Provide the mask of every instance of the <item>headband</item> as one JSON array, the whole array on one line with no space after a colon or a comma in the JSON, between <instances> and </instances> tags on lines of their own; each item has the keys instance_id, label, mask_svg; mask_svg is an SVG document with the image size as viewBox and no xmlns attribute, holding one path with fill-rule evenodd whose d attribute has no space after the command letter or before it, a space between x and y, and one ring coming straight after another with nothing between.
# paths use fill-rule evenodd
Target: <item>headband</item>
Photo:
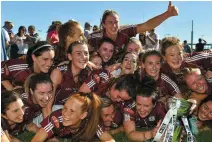
<instances>
[{"instance_id":1,"label":"headband","mask_svg":"<svg viewBox=\"0 0 212 142\"><path fill-rule=\"evenodd\" d=\"M53 46L49 44L45 44L45 45L40 46L35 49L32 53L33 54L40 49L44 47L51 47Z\"/></svg>"}]
</instances>

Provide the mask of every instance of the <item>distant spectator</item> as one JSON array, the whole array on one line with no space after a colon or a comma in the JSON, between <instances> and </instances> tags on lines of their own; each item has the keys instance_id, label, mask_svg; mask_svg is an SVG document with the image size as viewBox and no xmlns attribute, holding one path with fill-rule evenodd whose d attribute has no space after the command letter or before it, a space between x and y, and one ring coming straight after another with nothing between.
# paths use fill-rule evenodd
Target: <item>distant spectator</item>
<instances>
[{"instance_id":1,"label":"distant spectator","mask_svg":"<svg viewBox=\"0 0 212 142\"><path fill-rule=\"evenodd\" d=\"M59 42L58 32L60 27L62 23L59 21L53 21L51 26L49 28L47 32L48 34L47 35L47 39L46 39L49 44L54 45Z\"/></svg>"},{"instance_id":2,"label":"distant spectator","mask_svg":"<svg viewBox=\"0 0 212 142\"><path fill-rule=\"evenodd\" d=\"M11 40L13 38L14 34L12 30L12 29L14 26L12 22L10 21L5 21L3 28L8 32L10 39Z\"/></svg>"},{"instance_id":3,"label":"distant spectator","mask_svg":"<svg viewBox=\"0 0 212 142\"><path fill-rule=\"evenodd\" d=\"M187 53L191 53L191 49L187 42L187 40L184 40L184 46L183 44L184 48L184 52Z\"/></svg>"},{"instance_id":4,"label":"distant spectator","mask_svg":"<svg viewBox=\"0 0 212 142\"><path fill-rule=\"evenodd\" d=\"M200 52L204 50L204 46L207 42L203 39L201 38L200 37L198 41L200 42L196 44L196 50L194 51L199 52ZM204 43L201 42L204 41Z\"/></svg>"},{"instance_id":5,"label":"distant spectator","mask_svg":"<svg viewBox=\"0 0 212 142\"><path fill-rule=\"evenodd\" d=\"M35 32L36 28L35 30L35 26L31 25L28 27L28 33L30 33L25 35L26 37L26 41L24 42L28 44L28 47L32 47L34 45L39 41L40 41L39 34Z\"/></svg>"},{"instance_id":6,"label":"distant spectator","mask_svg":"<svg viewBox=\"0 0 212 142\"><path fill-rule=\"evenodd\" d=\"M2 27L1 36L1 61L6 61L8 58L6 52L7 47L9 46L9 42L10 40L8 32L3 28Z\"/></svg>"},{"instance_id":7,"label":"distant spectator","mask_svg":"<svg viewBox=\"0 0 212 142\"><path fill-rule=\"evenodd\" d=\"M87 39L87 37L91 32L91 27L93 27L89 24L91 23L86 22L84 26L84 35Z\"/></svg>"},{"instance_id":8,"label":"distant spectator","mask_svg":"<svg viewBox=\"0 0 212 142\"><path fill-rule=\"evenodd\" d=\"M159 50L159 35L155 33L155 29L153 29L148 32L150 33L146 33L146 49Z\"/></svg>"},{"instance_id":9,"label":"distant spectator","mask_svg":"<svg viewBox=\"0 0 212 142\"><path fill-rule=\"evenodd\" d=\"M93 28L93 32L98 32L99 30L98 26L96 25L94 25Z\"/></svg>"},{"instance_id":10,"label":"distant spectator","mask_svg":"<svg viewBox=\"0 0 212 142\"><path fill-rule=\"evenodd\" d=\"M25 37L26 31L26 30L25 26L20 26L18 30L18 32L13 38L11 42L14 44L16 44L18 47L18 53L17 51L18 57L19 57L26 54L28 50L28 46L29 45L25 44L26 35ZM13 48L12 46L11 48Z\"/></svg>"}]
</instances>

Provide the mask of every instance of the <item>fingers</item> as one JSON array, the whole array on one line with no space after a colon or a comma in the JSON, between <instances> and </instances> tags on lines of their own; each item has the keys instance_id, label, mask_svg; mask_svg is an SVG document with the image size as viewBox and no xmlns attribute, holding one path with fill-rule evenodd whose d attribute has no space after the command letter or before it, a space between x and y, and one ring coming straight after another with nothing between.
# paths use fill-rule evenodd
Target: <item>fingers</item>
<instances>
[{"instance_id":1,"label":"fingers","mask_svg":"<svg viewBox=\"0 0 212 142\"><path fill-rule=\"evenodd\" d=\"M161 120L159 120L156 127L160 127L161 122L163 121Z\"/></svg>"},{"instance_id":2,"label":"fingers","mask_svg":"<svg viewBox=\"0 0 212 142\"><path fill-rule=\"evenodd\" d=\"M172 6L172 2L170 0L169 3L168 7L171 7Z\"/></svg>"}]
</instances>

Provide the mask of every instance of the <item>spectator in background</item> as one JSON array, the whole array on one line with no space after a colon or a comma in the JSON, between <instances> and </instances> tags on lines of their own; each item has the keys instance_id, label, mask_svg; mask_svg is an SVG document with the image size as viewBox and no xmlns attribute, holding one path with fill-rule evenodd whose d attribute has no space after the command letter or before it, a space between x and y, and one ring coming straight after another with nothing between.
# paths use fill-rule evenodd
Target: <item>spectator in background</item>
<instances>
[{"instance_id":1,"label":"spectator in background","mask_svg":"<svg viewBox=\"0 0 212 142\"><path fill-rule=\"evenodd\" d=\"M35 30L35 26L31 25L28 27L28 32L29 34L24 35L26 36L26 40L25 43L27 43L29 48L33 46L39 41L40 41L39 34L35 32L36 28Z\"/></svg>"},{"instance_id":2,"label":"spectator in background","mask_svg":"<svg viewBox=\"0 0 212 142\"><path fill-rule=\"evenodd\" d=\"M3 28L2 27L1 36L1 61L6 61L8 58L6 52L7 49L9 45L10 39L8 32Z\"/></svg>"},{"instance_id":3,"label":"spectator in background","mask_svg":"<svg viewBox=\"0 0 212 142\"><path fill-rule=\"evenodd\" d=\"M184 48L184 52L187 53L191 53L191 49L187 42L187 40L184 40L184 45L183 43Z\"/></svg>"},{"instance_id":4,"label":"spectator in background","mask_svg":"<svg viewBox=\"0 0 212 142\"><path fill-rule=\"evenodd\" d=\"M98 26L96 25L94 25L93 28L93 32L98 32L99 30Z\"/></svg>"},{"instance_id":5,"label":"spectator in background","mask_svg":"<svg viewBox=\"0 0 212 142\"><path fill-rule=\"evenodd\" d=\"M47 35L47 39L46 40L49 44L54 45L59 42L58 32L60 27L62 23L59 21L53 21L51 26L49 28L47 32L48 34Z\"/></svg>"},{"instance_id":6,"label":"spectator in background","mask_svg":"<svg viewBox=\"0 0 212 142\"><path fill-rule=\"evenodd\" d=\"M159 35L154 32L156 30L154 29L153 29L148 32L150 33L146 33L146 47L144 48L154 50L159 50Z\"/></svg>"},{"instance_id":7,"label":"spectator in background","mask_svg":"<svg viewBox=\"0 0 212 142\"><path fill-rule=\"evenodd\" d=\"M200 37L198 41L200 42L196 44L196 49L195 50L196 52L200 52L204 50L204 46L207 42L203 39L201 38ZM204 43L201 42L204 41Z\"/></svg>"},{"instance_id":8,"label":"spectator in background","mask_svg":"<svg viewBox=\"0 0 212 142\"><path fill-rule=\"evenodd\" d=\"M90 33L91 33L91 29L92 25L91 27L90 23L86 22L84 26L84 36L87 38Z\"/></svg>"},{"instance_id":9,"label":"spectator in background","mask_svg":"<svg viewBox=\"0 0 212 142\"><path fill-rule=\"evenodd\" d=\"M14 44L16 44L18 48L18 53L17 51L18 56L16 57L20 57L27 54L28 49L28 45L26 44L25 43L26 35L25 37L26 31L26 27L24 26L20 26L18 30L18 32L13 38L11 42ZM12 46L11 48L13 48ZM14 54L16 54L15 52Z\"/></svg>"},{"instance_id":10,"label":"spectator in background","mask_svg":"<svg viewBox=\"0 0 212 142\"><path fill-rule=\"evenodd\" d=\"M12 22L10 21L5 21L5 23L3 27L8 33L11 41L12 37L13 39L14 34L12 30L12 29L14 26Z\"/></svg>"}]
</instances>

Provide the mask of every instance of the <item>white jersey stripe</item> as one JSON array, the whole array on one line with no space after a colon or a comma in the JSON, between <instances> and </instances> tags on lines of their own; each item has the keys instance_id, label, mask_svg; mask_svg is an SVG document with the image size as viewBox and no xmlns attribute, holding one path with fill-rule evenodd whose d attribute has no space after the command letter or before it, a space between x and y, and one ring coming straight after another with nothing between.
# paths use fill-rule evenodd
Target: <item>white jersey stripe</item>
<instances>
[{"instance_id":1,"label":"white jersey stripe","mask_svg":"<svg viewBox=\"0 0 212 142\"><path fill-rule=\"evenodd\" d=\"M177 93L181 93L176 83L169 78L169 77L164 74L161 74L161 78L172 86Z\"/></svg>"}]
</instances>

